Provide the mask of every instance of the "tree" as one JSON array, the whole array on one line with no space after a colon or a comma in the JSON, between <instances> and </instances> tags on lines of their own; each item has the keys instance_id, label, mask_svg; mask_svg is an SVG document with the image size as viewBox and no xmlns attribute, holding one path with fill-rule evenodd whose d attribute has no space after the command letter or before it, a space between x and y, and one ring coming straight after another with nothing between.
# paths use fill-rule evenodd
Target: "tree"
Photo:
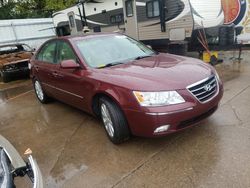
<instances>
[{"instance_id":1,"label":"tree","mask_svg":"<svg viewBox=\"0 0 250 188\"><path fill-rule=\"evenodd\" d=\"M1 1L0 12L0 19L11 19L16 18L16 13L14 9L15 9L16 2L15 4L15 2L10 0L9 2L8 0L8 3L4 1Z\"/></svg>"},{"instance_id":2,"label":"tree","mask_svg":"<svg viewBox=\"0 0 250 188\"><path fill-rule=\"evenodd\" d=\"M4 6L4 5L6 2L6 0L0 0L0 7Z\"/></svg>"},{"instance_id":3,"label":"tree","mask_svg":"<svg viewBox=\"0 0 250 188\"><path fill-rule=\"evenodd\" d=\"M76 0L46 0L46 8L52 10L56 11L64 9L69 7L75 4L76 4Z\"/></svg>"},{"instance_id":4,"label":"tree","mask_svg":"<svg viewBox=\"0 0 250 188\"><path fill-rule=\"evenodd\" d=\"M6 2L6 0L0 0L0 19L4 19L23 18L36 18L51 17L51 16L53 12L67 8L75 4L77 2L74 0L15 0L10 0Z\"/></svg>"}]
</instances>

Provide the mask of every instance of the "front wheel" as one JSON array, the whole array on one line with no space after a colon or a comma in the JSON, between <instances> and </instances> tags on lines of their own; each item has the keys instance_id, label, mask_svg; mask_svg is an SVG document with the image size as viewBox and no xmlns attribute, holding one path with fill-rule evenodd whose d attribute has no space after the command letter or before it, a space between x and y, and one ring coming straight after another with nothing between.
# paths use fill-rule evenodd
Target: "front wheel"
<instances>
[{"instance_id":1,"label":"front wheel","mask_svg":"<svg viewBox=\"0 0 250 188\"><path fill-rule=\"evenodd\" d=\"M126 119L123 114L121 110L118 105L114 103L114 102L107 98L101 98L100 101L100 112L101 116L104 126L106 132L109 138L114 144L118 144L123 142L129 138L130 134L130 133Z\"/></svg>"},{"instance_id":2,"label":"front wheel","mask_svg":"<svg viewBox=\"0 0 250 188\"><path fill-rule=\"evenodd\" d=\"M38 99L41 103L47 103L48 101L48 97L43 90L43 89L40 83L37 79L34 79L33 83L35 92Z\"/></svg>"}]
</instances>

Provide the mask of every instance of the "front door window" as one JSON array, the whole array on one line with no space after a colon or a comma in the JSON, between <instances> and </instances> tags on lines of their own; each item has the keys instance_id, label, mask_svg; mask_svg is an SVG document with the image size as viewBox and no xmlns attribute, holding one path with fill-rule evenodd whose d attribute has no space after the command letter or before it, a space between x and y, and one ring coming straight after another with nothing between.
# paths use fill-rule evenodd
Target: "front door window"
<instances>
[{"instance_id":1,"label":"front door window","mask_svg":"<svg viewBox=\"0 0 250 188\"><path fill-rule=\"evenodd\" d=\"M77 61L77 59L74 52L73 51L73 50L69 44L65 42L59 42L58 47L59 47L58 52L58 63L59 63L65 60L75 60L76 63Z\"/></svg>"}]
</instances>

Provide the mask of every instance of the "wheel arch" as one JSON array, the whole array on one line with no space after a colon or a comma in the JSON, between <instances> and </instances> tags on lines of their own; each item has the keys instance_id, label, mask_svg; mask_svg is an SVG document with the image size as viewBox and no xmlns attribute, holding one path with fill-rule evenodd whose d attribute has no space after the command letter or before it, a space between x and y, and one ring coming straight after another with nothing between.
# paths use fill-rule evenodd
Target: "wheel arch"
<instances>
[{"instance_id":1,"label":"wheel arch","mask_svg":"<svg viewBox=\"0 0 250 188\"><path fill-rule=\"evenodd\" d=\"M99 102L101 97L105 97L109 99L113 102L120 108L123 113L124 113L122 109L121 105L119 101L119 98L115 92L111 92L99 91L95 93L95 94L92 98L91 107L93 114L97 116L98 118L100 114L99 107Z\"/></svg>"}]
</instances>

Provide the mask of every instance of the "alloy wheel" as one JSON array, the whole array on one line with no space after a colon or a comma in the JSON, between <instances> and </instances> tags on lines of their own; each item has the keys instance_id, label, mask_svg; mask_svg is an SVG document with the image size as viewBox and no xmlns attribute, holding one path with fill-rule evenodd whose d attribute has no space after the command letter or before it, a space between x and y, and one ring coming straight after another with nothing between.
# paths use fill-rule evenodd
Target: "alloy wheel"
<instances>
[{"instance_id":1,"label":"alloy wheel","mask_svg":"<svg viewBox=\"0 0 250 188\"><path fill-rule=\"evenodd\" d=\"M106 105L104 103L102 104L101 105L101 113L103 122L106 130L109 136L113 138L114 136L114 130L113 123L111 119L111 117Z\"/></svg>"},{"instance_id":2,"label":"alloy wheel","mask_svg":"<svg viewBox=\"0 0 250 188\"><path fill-rule=\"evenodd\" d=\"M35 91L37 95L37 96L39 99L39 100L43 101L44 97L44 94L41 86L39 82L36 80L35 83Z\"/></svg>"}]
</instances>

